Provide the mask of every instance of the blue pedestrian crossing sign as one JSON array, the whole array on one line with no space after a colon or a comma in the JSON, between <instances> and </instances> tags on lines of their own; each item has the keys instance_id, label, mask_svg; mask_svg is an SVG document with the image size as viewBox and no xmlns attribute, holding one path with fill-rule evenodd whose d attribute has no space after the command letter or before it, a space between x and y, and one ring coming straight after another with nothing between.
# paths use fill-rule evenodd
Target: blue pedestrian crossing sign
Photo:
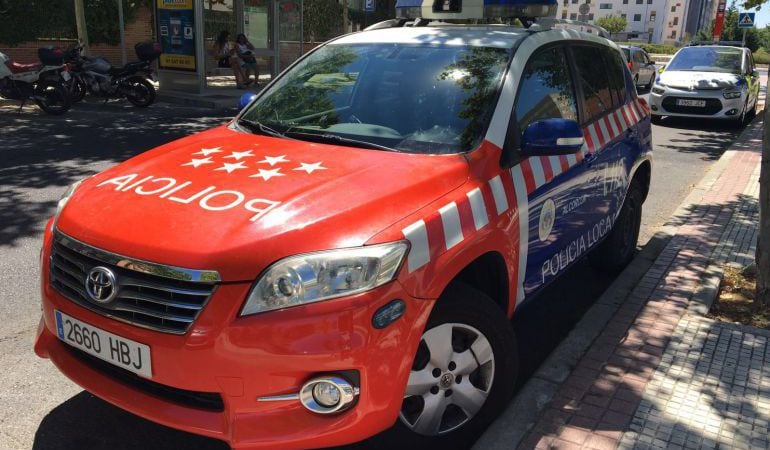
<instances>
[{"instance_id":1,"label":"blue pedestrian crossing sign","mask_svg":"<svg viewBox=\"0 0 770 450\"><path fill-rule=\"evenodd\" d=\"M375 11L376 5L376 0L365 0L365 6L364 10L367 12L371 12Z\"/></svg>"},{"instance_id":2,"label":"blue pedestrian crossing sign","mask_svg":"<svg viewBox=\"0 0 770 450\"><path fill-rule=\"evenodd\" d=\"M755 21L755 12L739 12L738 28L753 28Z\"/></svg>"}]
</instances>

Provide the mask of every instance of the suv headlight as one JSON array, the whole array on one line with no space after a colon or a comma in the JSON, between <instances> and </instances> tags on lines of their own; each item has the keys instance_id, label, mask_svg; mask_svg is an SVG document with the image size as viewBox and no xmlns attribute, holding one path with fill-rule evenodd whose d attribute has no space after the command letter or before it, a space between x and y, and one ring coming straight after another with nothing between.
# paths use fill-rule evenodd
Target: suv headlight
<instances>
[{"instance_id":1,"label":"suv headlight","mask_svg":"<svg viewBox=\"0 0 770 450\"><path fill-rule=\"evenodd\" d=\"M665 89L662 87L658 85L654 85L656 86L653 86L652 91L654 93L660 95L665 93Z\"/></svg>"},{"instance_id":2,"label":"suv headlight","mask_svg":"<svg viewBox=\"0 0 770 450\"><path fill-rule=\"evenodd\" d=\"M78 187L84 180L79 180L69 186L59 200L57 204L57 208L54 217L53 221L52 228L55 228L59 217L64 208Z\"/></svg>"},{"instance_id":3,"label":"suv headlight","mask_svg":"<svg viewBox=\"0 0 770 450\"><path fill-rule=\"evenodd\" d=\"M731 99L740 98L743 92L739 91L727 91L723 92L724 99Z\"/></svg>"},{"instance_id":4,"label":"suv headlight","mask_svg":"<svg viewBox=\"0 0 770 450\"><path fill-rule=\"evenodd\" d=\"M270 266L252 288L240 315L242 316L311 303L364 292L375 288L392 280L395 276L408 249L406 241L385 244L312 253L288 257Z\"/></svg>"}]
</instances>

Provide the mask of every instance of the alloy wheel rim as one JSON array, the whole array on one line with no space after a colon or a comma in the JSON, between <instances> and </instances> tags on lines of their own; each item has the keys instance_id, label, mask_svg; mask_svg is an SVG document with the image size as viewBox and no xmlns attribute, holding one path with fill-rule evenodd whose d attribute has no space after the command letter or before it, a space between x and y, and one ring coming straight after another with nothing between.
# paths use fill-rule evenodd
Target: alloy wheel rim
<instances>
[{"instance_id":1,"label":"alloy wheel rim","mask_svg":"<svg viewBox=\"0 0 770 450\"><path fill-rule=\"evenodd\" d=\"M405 426L420 435L433 436L448 433L466 424L479 412L485 403L493 384L495 364L494 355L489 341L480 331L469 325L457 323L445 323L426 331L422 336L419 349L409 379L399 418Z\"/></svg>"}]
</instances>

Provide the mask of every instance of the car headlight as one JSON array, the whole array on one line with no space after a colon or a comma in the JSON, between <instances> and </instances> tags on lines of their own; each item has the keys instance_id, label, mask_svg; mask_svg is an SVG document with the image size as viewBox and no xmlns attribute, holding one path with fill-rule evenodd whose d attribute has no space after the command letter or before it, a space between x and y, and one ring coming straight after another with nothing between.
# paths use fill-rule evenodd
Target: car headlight
<instances>
[{"instance_id":1,"label":"car headlight","mask_svg":"<svg viewBox=\"0 0 770 450\"><path fill-rule=\"evenodd\" d=\"M393 279L408 249L407 242L400 242L312 253L288 257L270 266L252 288L247 300L241 312L242 316L311 303L364 292L375 288Z\"/></svg>"},{"instance_id":2,"label":"car headlight","mask_svg":"<svg viewBox=\"0 0 770 450\"><path fill-rule=\"evenodd\" d=\"M656 85L652 87L652 92L656 94L661 95L665 93L665 89L657 85Z\"/></svg>"},{"instance_id":3,"label":"car headlight","mask_svg":"<svg viewBox=\"0 0 770 450\"><path fill-rule=\"evenodd\" d=\"M723 92L724 99L731 99L740 98L743 92L739 91L727 91Z\"/></svg>"},{"instance_id":4,"label":"car headlight","mask_svg":"<svg viewBox=\"0 0 770 450\"><path fill-rule=\"evenodd\" d=\"M54 217L53 221L52 228L55 228L56 224L61 213L68 202L78 187L84 180L79 180L69 186L59 200L57 204L57 208Z\"/></svg>"}]
</instances>

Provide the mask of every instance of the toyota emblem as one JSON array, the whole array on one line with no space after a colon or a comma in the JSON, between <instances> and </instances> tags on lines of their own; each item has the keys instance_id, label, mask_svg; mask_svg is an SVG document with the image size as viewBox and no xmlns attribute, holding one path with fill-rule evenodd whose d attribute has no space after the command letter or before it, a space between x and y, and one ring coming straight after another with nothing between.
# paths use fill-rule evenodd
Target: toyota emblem
<instances>
[{"instance_id":1,"label":"toyota emblem","mask_svg":"<svg viewBox=\"0 0 770 450\"><path fill-rule=\"evenodd\" d=\"M103 304L110 302L114 297L117 291L116 281L115 276L112 271L105 267L98 266L91 269L86 278L85 283L86 292L93 301Z\"/></svg>"}]
</instances>

